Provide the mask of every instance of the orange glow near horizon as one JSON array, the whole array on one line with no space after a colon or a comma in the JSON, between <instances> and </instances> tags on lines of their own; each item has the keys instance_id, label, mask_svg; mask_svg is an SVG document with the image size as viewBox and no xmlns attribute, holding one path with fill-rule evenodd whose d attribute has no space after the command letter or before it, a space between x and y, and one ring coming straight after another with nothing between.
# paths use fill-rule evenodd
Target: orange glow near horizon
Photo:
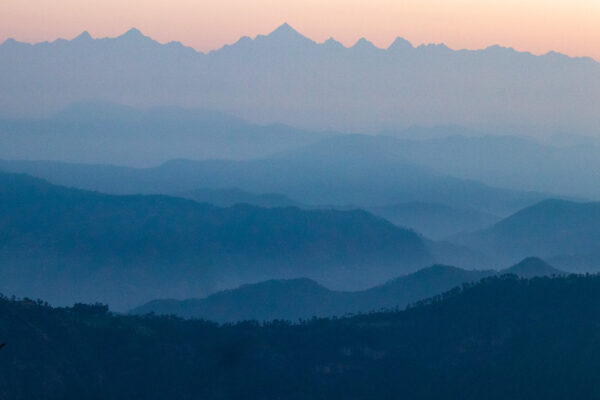
<instances>
[{"instance_id":1,"label":"orange glow near horizon","mask_svg":"<svg viewBox=\"0 0 600 400\"><path fill-rule=\"evenodd\" d=\"M590 56L600 61L600 0L334 0L200 0L143 0L134 1L112 0L3 0L0 4L0 43L10 37L27 42L36 42L61 38L71 39L86 29L94 37L118 36L133 26L162 43L175 40L201 51L209 51L234 42L240 37L268 33L286 21L301 33L319 43L332 36L347 46L364 36L378 46L385 48L399 35L416 45L427 43L444 43L455 49L477 49L497 44L539 54L553 50L573 56Z\"/></svg>"}]
</instances>

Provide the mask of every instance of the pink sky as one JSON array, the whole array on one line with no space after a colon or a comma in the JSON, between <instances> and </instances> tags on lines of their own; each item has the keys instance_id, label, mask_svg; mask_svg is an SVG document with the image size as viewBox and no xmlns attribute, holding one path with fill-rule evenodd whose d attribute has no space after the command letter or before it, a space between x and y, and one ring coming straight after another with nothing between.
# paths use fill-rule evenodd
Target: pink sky
<instances>
[{"instance_id":1,"label":"pink sky","mask_svg":"<svg viewBox=\"0 0 600 400\"><path fill-rule=\"evenodd\" d=\"M475 49L497 44L539 54L553 50L574 56L590 56L600 60L600 0L328 0L139 0L135 1L115 0L1 0L0 5L0 43L9 37L28 42L35 42L73 37L85 30L95 37L116 36L135 26L146 34L161 42L176 40L202 51L211 50L235 41L241 36L267 33L286 21L300 32L319 42L333 36L346 45L352 45L359 37L365 37L381 47L387 47L396 36L404 37L414 44L445 42L449 47Z\"/></svg>"}]
</instances>

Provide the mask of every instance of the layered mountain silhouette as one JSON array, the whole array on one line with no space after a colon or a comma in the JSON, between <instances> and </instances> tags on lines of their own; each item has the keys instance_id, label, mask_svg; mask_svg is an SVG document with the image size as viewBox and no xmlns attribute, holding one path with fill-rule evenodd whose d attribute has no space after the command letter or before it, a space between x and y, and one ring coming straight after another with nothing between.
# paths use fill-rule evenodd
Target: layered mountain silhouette
<instances>
[{"instance_id":1,"label":"layered mountain silhouette","mask_svg":"<svg viewBox=\"0 0 600 400\"><path fill-rule=\"evenodd\" d=\"M456 208L440 204L413 202L386 206L369 208L368 210L376 215L382 216L397 225L402 226L409 227L421 233L430 238L440 240L460 233L473 231L482 229L490 226L497 222L500 218L492 214L473 210Z\"/></svg>"},{"instance_id":2,"label":"layered mountain silhouette","mask_svg":"<svg viewBox=\"0 0 600 400\"><path fill-rule=\"evenodd\" d=\"M73 104L57 113L45 118L24 118L0 119L0 157L11 159L50 160L135 166L154 166L174 158L209 159L219 158L234 159L247 159L263 157L318 141L332 134L304 131L280 124L264 125L251 124L232 116L212 111L171 107L155 107L142 110L113 103L98 101L87 101Z\"/></svg>"},{"instance_id":3,"label":"layered mountain silhouette","mask_svg":"<svg viewBox=\"0 0 600 400\"><path fill-rule=\"evenodd\" d=\"M105 164L142 167L152 167L172 159L206 160L211 159L245 160L270 157L321 142L320 147L329 141L345 149L350 141L365 146L365 153L376 151L400 160L459 178L479 181L492 186L547 193L557 196L575 196L592 199L600 197L600 190L595 183L600 179L600 162L596 155L600 149L597 141L583 138L573 144L552 145L521 136L495 135L456 126L415 127L399 132L386 132L376 137L356 135L341 139L340 133L306 131L279 124L257 125L229 115L212 111L171 107L157 107L141 109L100 101L78 102L48 117L0 119L0 159L54 160L63 162Z\"/></svg>"},{"instance_id":4,"label":"layered mountain silhouette","mask_svg":"<svg viewBox=\"0 0 600 400\"><path fill-rule=\"evenodd\" d=\"M248 322L221 326L215 323L166 317L144 317L113 314L102 304L79 304L65 308L53 308L41 301L0 297L0 320L3 338L8 343L0 363L0 380L4 394L11 399L53 398L120 399L140 398L269 399L353 398L360 399L401 398L422 399L443 398L480 399L483 392L491 399L524 399L596 398L600 393L596 380L599 357L597 322L600 317L600 276L571 276L557 278L517 279L513 276L492 277L420 302L408 310L373 313L345 318L319 319L293 325L283 322L261 324Z\"/></svg>"},{"instance_id":5,"label":"layered mountain silhouette","mask_svg":"<svg viewBox=\"0 0 600 400\"><path fill-rule=\"evenodd\" d=\"M582 139L571 144L548 144L521 136L493 135L456 126L445 126L425 128L414 127L402 132L385 132L377 137L356 135L344 138L335 132L317 132L295 129L281 124L257 125L229 115L212 111L171 107L157 107L141 109L100 101L88 101L74 104L48 117L0 119L0 159L50 160L78 163L110 164L127 166L152 167L173 159L205 160L210 159L242 160L271 158L275 154L288 153L313 144L346 147L352 142L364 146L365 157L376 151L403 161L459 178L478 181L492 186L528 191L537 191L558 196L576 196L580 198L599 198L600 192L596 183L600 178L599 143L591 139Z\"/></svg>"},{"instance_id":6,"label":"layered mountain silhouette","mask_svg":"<svg viewBox=\"0 0 600 400\"><path fill-rule=\"evenodd\" d=\"M230 189L198 189L182 192L180 197L188 198L199 202L212 204L221 207L229 207L238 204L247 204L256 206L269 208L274 207L302 207L301 204L283 195L275 193L256 194L247 192L239 189L232 188Z\"/></svg>"},{"instance_id":7,"label":"layered mountain silhouette","mask_svg":"<svg viewBox=\"0 0 600 400\"><path fill-rule=\"evenodd\" d=\"M340 316L349 313L365 312L398 307L403 308L408 304L438 294L467 282L476 281L484 277L493 275L493 271L469 271L442 265L436 265L407 276L395 279L384 284L364 291L352 292L332 291L312 280L307 279L285 280L274 280L253 284L244 285L236 289L220 292L203 299L175 300L154 300L132 310L134 314L152 313L166 315L170 314L188 318L199 318L221 322L233 322L247 320L269 321L279 319L296 321L316 317Z\"/></svg>"},{"instance_id":8,"label":"layered mountain silhouette","mask_svg":"<svg viewBox=\"0 0 600 400\"><path fill-rule=\"evenodd\" d=\"M516 260L532 254L548 259L552 257L565 256L586 256L598 253L600 246L600 240L598 236L600 229L600 203L594 202L588 203L574 202L563 200L545 200L522 210L500 221L490 228L479 232L458 237L457 242L486 252L497 260ZM570 269L565 261L559 265L566 270L581 271L575 266Z\"/></svg>"},{"instance_id":9,"label":"layered mountain silhouette","mask_svg":"<svg viewBox=\"0 0 600 400\"><path fill-rule=\"evenodd\" d=\"M543 194L494 188L475 181L456 178L406 160L400 153L395 139L368 135L342 135L325 139L303 147L260 159L246 161L224 160L172 160L157 167L143 169L125 168L103 165L89 165L42 162L0 161L0 170L25 173L46 179L53 183L117 194L154 193L167 194L179 194L200 188L211 189L226 189L235 188L252 193L278 193L306 205L318 205L374 207L413 202L440 204L459 209L477 211L472 215L478 220L478 213L505 216L547 197Z\"/></svg>"},{"instance_id":10,"label":"layered mountain silhouette","mask_svg":"<svg viewBox=\"0 0 600 400\"><path fill-rule=\"evenodd\" d=\"M436 265L363 291L351 292L332 291L312 280L306 279L284 280L273 280L255 284L244 285L236 289L220 292L203 299L175 300L154 300L130 311L135 314L142 314L152 313L210 320L220 322L234 322L248 320L256 320L260 321L309 319L313 317L324 317L339 316L351 313L362 313L384 309L404 308L409 304L434 296L466 283L478 281L483 278L496 275L513 274L523 278L565 275L539 258L530 257L511 267L500 271L486 270L466 270L450 266Z\"/></svg>"},{"instance_id":11,"label":"layered mountain silhouette","mask_svg":"<svg viewBox=\"0 0 600 400\"><path fill-rule=\"evenodd\" d=\"M599 142L593 138L573 138L573 143L559 143L560 138L552 139L549 134L545 135L545 143L524 136L508 135L489 135L459 127L451 126L425 129L414 128L404 132L386 134L395 136L399 141L388 141L388 146L393 146L401 157L408 161L465 179L473 179L494 186L523 190L531 190L560 195L578 196L582 198L600 198L600 190L596 184L600 178ZM556 144L549 144L553 139Z\"/></svg>"},{"instance_id":12,"label":"layered mountain silhouette","mask_svg":"<svg viewBox=\"0 0 600 400\"><path fill-rule=\"evenodd\" d=\"M95 98L143 107L168 105L217 110L262 123L280 122L303 128L351 131L376 131L418 125L456 124L493 130L512 128L541 131L593 133L600 120L597 111L600 100L600 64L590 58L572 58L555 53L538 56L497 46L475 51L453 50L441 44L415 46L400 38L387 49L379 49L363 38L348 49L333 40L317 43L303 36L288 25L284 25L267 35L243 39L205 55L175 42L160 44L135 29L115 38L93 39L86 32L73 40L60 40L32 45L9 39L0 46L0 110L7 116L47 114L76 101ZM59 89L62 96L54 96Z\"/></svg>"},{"instance_id":13,"label":"layered mountain silhouette","mask_svg":"<svg viewBox=\"0 0 600 400\"><path fill-rule=\"evenodd\" d=\"M363 211L303 210L296 208L262 208L246 205L224 208L166 196L115 196L51 185L43 180L16 174L0 174L0 225L2 233L0 252L0 292L44 298L55 304L66 304L76 301L104 301L121 310L157 297L191 296L267 279L308 277L336 288L364 288L406 272L413 271L433 261L422 239L416 234Z\"/></svg>"},{"instance_id":14,"label":"layered mountain silhouette","mask_svg":"<svg viewBox=\"0 0 600 400\"><path fill-rule=\"evenodd\" d=\"M40 301L0 298L0 320L3 338L8 344L1 356L0 379L5 397L15 400L41 398L128 399L132 398L273 399L353 398L360 399L405 398L423 400L437 398L481 399L482 394L491 399L533 399L597 398L600 394L596 379L600 352L598 344L597 322L600 318L600 276L574 276L520 280L513 276L491 277L421 302L407 310L382 312L343 318L313 320L294 325L282 322L262 324L244 323L221 326L214 323L163 317L144 317L113 314L102 304L79 304L66 308L53 308Z\"/></svg>"},{"instance_id":15,"label":"layered mountain silhouette","mask_svg":"<svg viewBox=\"0 0 600 400\"><path fill-rule=\"evenodd\" d=\"M345 318L311 320L297 325L280 322L263 324L244 323L221 326L215 323L164 317L144 317L113 314L102 304L79 304L65 308L52 308L40 300L0 298L0 320L3 338L8 344L2 355L0 377L3 393L10 399L52 398L121 399L140 398L151 399L178 398L229 399L302 399L352 397L359 399L402 398L420 399L445 398L480 399L483 392L489 398L531 399L541 396L546 399L595 398L600 394L595 378L599 356L596 324L600 316L600 277L571 275L567 277L518 280L512 276L492 277L420 302L407 310L382 312Z\"/></svg>"},{"instance_id":16,"label":"layered mountain silhouette","mask_svg":"<svg viewBox=\"0 0 600 400\"><path fill-rule=\"evenodd\" d=\"M498 46L477 50L454 50L442 44L414 45L399 37L385 50L362 38L348 48L332 38L319 44L285 23L267 35L248 37L205 54L177 42L159 43L134 28L115 38L94 38L86 31L71 40L26 44L9 38L0 48L0 399L360 399L599 399L600 341L600 276L588 273L600 271L600 201L600 159L600 63L589 58L573 58L553 52L539 56Z\"/></svg>"}]
</instances>

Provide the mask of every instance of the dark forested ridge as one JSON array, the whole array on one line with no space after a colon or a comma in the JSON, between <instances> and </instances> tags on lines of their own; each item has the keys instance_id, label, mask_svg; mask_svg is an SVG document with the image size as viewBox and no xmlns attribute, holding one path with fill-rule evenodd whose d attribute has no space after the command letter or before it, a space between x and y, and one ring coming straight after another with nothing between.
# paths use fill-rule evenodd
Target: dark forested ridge
<instances>
[{"instance_id":1,"label":"dark forested ridge","mask_svg":"<svg viewBox=\"0 0 600 400\"><path fill-rule=\"evenodd\" d=\"M385 309L403 308L409 304L441 293L466 283L475 282L483 278L495 275L510 274L525 278L559 275L564 275L564 272L554 268L539 258L530 257L513 266L500 271L488 270L467 270L451 266L435 265L405 276L400 277L366 290L352 292L332 291L309 279L276 280L244 285L236 289L219 292L202 299L172 300L154 300L132 310L136 314L152 313L166 315L175 315L187 318L198 318L220 322L232 322L248 320L268 321L278 319L290 320L307 319L314 317L325 317L340 316L348 313L369 312Z\"/></svg>"},{"instance_id":2,"label":"dark forested ridge","mask_svg":"<svg viewBox=\"0 0 600 400\"><path fill-rule=\"evenodd\" d=\"M121 309L127 309L157 297L185 296L189 297L237 286L242 283L278 278L310 277L334 285L365 288L433 262L423 242L414 232L397 227L364 211L306 210L295 208L262 208L245 205L224 208L166 196L114 196L57 186L24 175L0 174L0 232L1 288L4 293L42 297L54 304L71 304L75 301L103 301Z\"/></svg>"},{"instance_id":3,"label":"dark forested ridge","mask_svg":"<svg viewBox=\"0 0 600 400\"><path fill-rule=\"evenodd\" d=\"M600 316L600 276L575 276L522 280L510 275L486 279L423 302L407 310L362 315L350 318L312 320L298 325L276 322L262 326L252 323L223 326L200 321L184 321L171 318L110 315L103 307L79 305L73 308L55 309L27 300L22 301L0 300L0 331L7 345L0 354L0 398L13 400L39 398L129 399L134 398L157 399L322 399L339 398L362 399L429 399L450 398L473 399L559 399L570 398L591 399L599 397L600 339L597 333Z\"/></svg>"}]
</instances>

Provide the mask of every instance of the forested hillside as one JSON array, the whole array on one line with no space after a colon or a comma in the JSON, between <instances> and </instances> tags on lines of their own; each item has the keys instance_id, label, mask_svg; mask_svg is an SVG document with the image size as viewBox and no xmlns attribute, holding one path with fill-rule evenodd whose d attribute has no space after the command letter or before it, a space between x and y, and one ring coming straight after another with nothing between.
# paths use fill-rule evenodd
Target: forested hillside
<instances>
[{"instance_id":1,"label":"forested hillside","mask_svg":"<svg viewBox=\"0 0 600 400\"><path fill-rule=\"evenodd\" d=\"M261 326L255 323L220 326L200 321L184 321L171 318L110 315L102 306L77 306L65 309L55 309L27 300L0 300L0 331L6 347L0 351L0 398L13 400L39 398L143 399L322 399L339 398L362 399L431 399L450 398L473 399L533 399L595 398L599 397L600 339L597 333L600 316L600 276L577 276L520 280L513 276L488 279L422 302L407 310L362 315L351 318L313 320L297 325L275 322Z\"/></svg>"}]
</instances>

